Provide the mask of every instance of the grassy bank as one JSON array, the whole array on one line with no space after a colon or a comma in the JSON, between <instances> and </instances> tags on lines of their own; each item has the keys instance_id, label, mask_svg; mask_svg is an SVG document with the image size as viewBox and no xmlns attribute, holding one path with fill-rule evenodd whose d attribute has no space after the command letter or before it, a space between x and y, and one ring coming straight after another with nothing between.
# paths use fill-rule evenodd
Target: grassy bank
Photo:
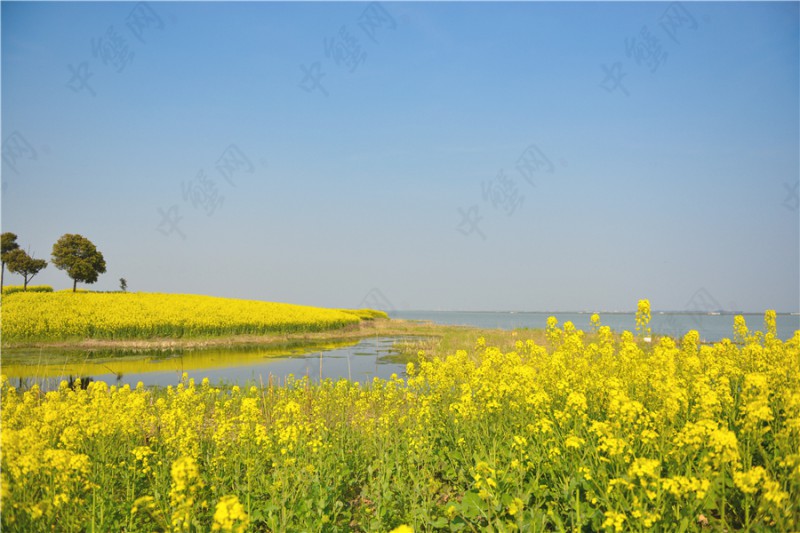
<instances>
[{"instance_id":1,"label":"grassy bank","mask_svg":"<svg viewBox=\"0 0 800 533\"><path fill-rule=\"evenodd\" d=\"M272 335L312 333L337 330L387 315L378 311L328 309L288 304L193 295L146 293L91 293L53 292L47 293L17 292L3 296L2 307L2 330L4 346L68 341L178 339L246 335Z\"/></svg>"}]
</instances>

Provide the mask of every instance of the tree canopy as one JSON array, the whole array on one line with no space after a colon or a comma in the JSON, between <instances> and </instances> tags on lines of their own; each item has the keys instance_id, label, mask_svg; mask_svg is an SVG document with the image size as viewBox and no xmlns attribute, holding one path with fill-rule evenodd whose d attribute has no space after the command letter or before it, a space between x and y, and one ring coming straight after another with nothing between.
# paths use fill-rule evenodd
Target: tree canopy
<instances>
[{"instance_id":1,"label":"tree canopy","mask_svg":"<svg viewBox=\"0 0 800 533\"><path fill-rule=\"evenodd\" d=\"M8 252L5 256L8 269L10 272L22 275L24 279L24 290L27 290L28 283L42 270L47 267L47 261L42 259L34 259L28 253L21 249L17 248Z\"/></svg>"},{"instance_id":2,"label":"tree canopy","mask_svg":"<svg viewBox=\"0 0 800 533\"><path fill-rule=\"evenodd\" d=\"M91 284L97 281L99 274L106 272L106 264L102 254L89 239L77 234L65 234L53 245L52 256L52 261L56 268L66 271L69 277L73 279L73 293L76 289L77 282L87 283Z\"/></svg>"},{"instance_id":3,"label":"tree canopy","mask_svg":"<svg viewBox=\"0 0 800 533\"><path fill-rule=\"evenodd\" d=\"M2 241L1 245L0 256L2 263L2 267L0 270L0 289L2 289L4 272L9 253L19 248L17 241L17 235L10 232L4 232L0 237Z\"/></svg>"}]
</instances>

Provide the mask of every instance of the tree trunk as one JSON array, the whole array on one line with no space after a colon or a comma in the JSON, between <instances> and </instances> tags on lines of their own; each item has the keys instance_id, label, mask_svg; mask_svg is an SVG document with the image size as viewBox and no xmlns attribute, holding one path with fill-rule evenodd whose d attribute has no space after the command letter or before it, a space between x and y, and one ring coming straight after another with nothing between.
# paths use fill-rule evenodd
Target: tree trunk
<instances>
[{"instance_id":1,"label":"tree trunk","mask_svg":"<svg viewBox=\"0 0 800 533\"><path fill-rule=\"evenodd\" d=\"M74 279L73 282L73 292L76 292L76 289L77 279Z\"/></svg>"},{"instance_id":2,"label":"tree trunk","mask_svg":"<svg viewBox=\"0 0 800 533\"><path fill-rule=\"evenodd\" d=\"M28 279L26 275L24 278L24 291L28 291L27 290Z\"/></svg>"},{"instance_id":3,"label":"tree trunk","mask_svg":"<svg viewBox=\"0 0 800 533\"><path fill-rule=\"evenodd\" d=\"M2 264L2 269L0 269L0 293L2 292L4 275L5 265L4 261Z\"/></svg>"}]
</instances>

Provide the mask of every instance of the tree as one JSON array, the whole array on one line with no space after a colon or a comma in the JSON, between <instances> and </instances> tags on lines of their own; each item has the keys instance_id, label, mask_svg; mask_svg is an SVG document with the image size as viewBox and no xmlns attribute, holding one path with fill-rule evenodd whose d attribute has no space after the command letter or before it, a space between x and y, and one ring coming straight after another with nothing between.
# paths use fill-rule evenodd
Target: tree
<instances>
[{"instance_id":1,"label":"tree","mask_svg":"<svg viewBox=\"0 0 800 533\"><path fill-rule=\"evenodd\" d=\"M127 282L125 278L120 278L119 283L120 281L120 289L124 292L128 291L127 290Z\"/></svg>"},{"instance_id":2,"label":"tree","mask_svg":"<svg viewBox=\"0 0 800 533\"><path fill-rule=\"evenodd\" d=\"M28 283L42 270L47 267L47 261L42 259L34 259L22 249L18 248L9 252L6 257L9 272L16 273L22 275L24 279L24 289L26 292Z\"/></svg>"},{"instance_id":3,"label":"tree","mask_svg":"<svg viewBox=\"0 0 800 533\"><path fill-rule=\"evenodd\" d=\"M97 281L99 274L106 272L106 264L102 254L89 239L77 234L65 234L53 245L52 256L52 261L56 268L66 271L69 277L73 279L73 292L75 292L78 281L91 284Z\"/></svg>"},{"instance_id":4,"label":"tree","mask_svg":"<svg viewBox=\"0 0 800 533\"><path fill-rule=\"evenodd\" d=\"M7 260L7 254L19 248L19 246L16 241L17 235L11 232L7 232L1 234L2 245L0 254L0 258L2 261L2 267L0 270L0 291L2 290L4 273Z\"/></svg>"}]
</instances>

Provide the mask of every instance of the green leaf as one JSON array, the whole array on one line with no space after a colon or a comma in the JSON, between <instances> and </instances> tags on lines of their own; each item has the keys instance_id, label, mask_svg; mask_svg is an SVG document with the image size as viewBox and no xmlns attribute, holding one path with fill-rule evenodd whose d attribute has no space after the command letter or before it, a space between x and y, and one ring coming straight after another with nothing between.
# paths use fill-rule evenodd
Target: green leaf
<instances>
[{"instance_id":1,"label":"green leaf","mask_svg":"<svg viewBox=\"0 0 800 533\"><path fill-rule=\"evenodd\" d=\"M449 522L447 518L445 517L440 517L430 522L430 526L436 528L444 528L448 526Z\"/></svg>"},{"instance_id":2,"label":"green leaf","mask_svg":"<svg viewBox=\"0 0 800 533\"><path fill-rule=\"evenodd\" d=\"M488 509L486 504L475 491L468 491L464 496L460 504L463 515L469 518L475 518L481 516L486 513Z\"/></svg>"}]
</instances>

